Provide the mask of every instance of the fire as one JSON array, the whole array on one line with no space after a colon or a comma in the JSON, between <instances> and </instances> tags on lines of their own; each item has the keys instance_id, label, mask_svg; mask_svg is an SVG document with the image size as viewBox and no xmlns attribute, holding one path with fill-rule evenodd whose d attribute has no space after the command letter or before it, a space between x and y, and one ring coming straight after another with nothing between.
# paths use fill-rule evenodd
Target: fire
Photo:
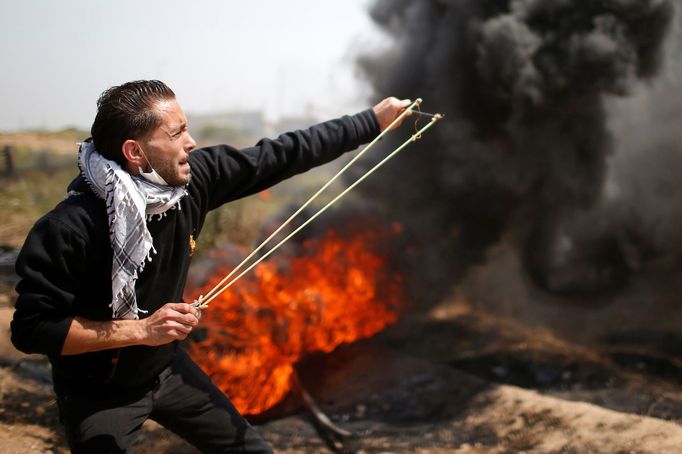
<instances>
[{"instance_id":1,"label":"fire","mask_svg":"<svg viewBox=\"0 0 682 454\"><path fill-rule=\"evenodd\" d=\"M265 261L213 301L203 315L202 324L207 330L207 338L190 346L192 357L229 397L242 414L259 414L281 401L291 389L295 363L309 352L330 352L339 345L373 335L395 321L403 304L403 282L400 276L387 272L386 260L371 248L384 232L366 231L345 239L333 230L322 237L304 242L302 255L283 260ZM216 284L226 269L196 294L205 293Z\"/></svg>"}]
</instances>

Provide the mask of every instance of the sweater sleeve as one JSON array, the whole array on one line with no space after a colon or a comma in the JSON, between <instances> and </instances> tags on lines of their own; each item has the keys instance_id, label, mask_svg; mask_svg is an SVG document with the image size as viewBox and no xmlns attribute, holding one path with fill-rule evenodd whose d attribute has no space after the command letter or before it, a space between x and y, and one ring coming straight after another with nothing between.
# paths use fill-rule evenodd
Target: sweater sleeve
<instances>
[{"instance_id":1,"label":"sweater sleeve","mask_svg":"<svg viewBox=\"0 0 682 454\"><path fill-rule=\"evenodd\" d=\"M73 308L80 280L85 274L85 243L82 238L66 225L55 219L44 218L37 222L27 238L17 260L16 271L20 278L17 288L18 296L15 306L15 311L11 326L11 339L16 348L27 353L42 353L52 357L59 355L73 319Z\"/></svg>"},{"instance_id":2,"label":"sweater sleeve","mask_svg":"<svg viewBox=\"0 0 682 454\"><path fill-rule=\"evenodd\" d=\"M346 116L319 124L306 129L283 134L275 139L263 139L253 147L240 150L224 145L209 147L196 150L190 154L193 176L190 191L198 191L201 200L206 201L208 210L214 209L224 203L259 192L287 178L328 162L344 153L372 140L381 131L374 113L371 108L352 116Z\"/></svg>"}]
</instances>

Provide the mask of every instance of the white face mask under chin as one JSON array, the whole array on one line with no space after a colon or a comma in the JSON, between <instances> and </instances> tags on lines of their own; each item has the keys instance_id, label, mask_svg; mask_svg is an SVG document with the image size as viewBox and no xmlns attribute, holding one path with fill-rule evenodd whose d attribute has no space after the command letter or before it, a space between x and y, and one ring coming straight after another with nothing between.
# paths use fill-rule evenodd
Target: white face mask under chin
<instances>
[{"instance_id":1,"label":"white face mask under chin","mask_svg":"<svg viewBox=\"0 0 682 454\"><path fill-rule=\"evenodd\" d=\"M163 186L169 186L167 182L158 174L149 161L145 153L142 148L143 147L139 147L141 152L148 164L151 169L151 172L146 172L140 167L138 167L139 175L146 180L151 183Z\"/></svg>"},{"instance_id":2,"label":"white face mask under chin","mask_svg":"<svg viewBox=\"0 0 682 454\"><path fill-rule=\"evenodd\" d=\"M150 164L151 172L146 172L140 167L138 168L140 176L149 182L155 184L165 186L169 186L167 182L158 174L154 168Z\"/></svg>"}]
</instances>

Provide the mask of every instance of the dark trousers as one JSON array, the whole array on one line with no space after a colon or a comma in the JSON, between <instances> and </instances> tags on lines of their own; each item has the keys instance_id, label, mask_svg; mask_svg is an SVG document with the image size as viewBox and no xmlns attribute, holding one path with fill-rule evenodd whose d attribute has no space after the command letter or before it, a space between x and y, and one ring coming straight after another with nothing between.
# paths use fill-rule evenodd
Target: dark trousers
<instances>
[{"instance_id":1,"label":"dark trousers","mask_svg":"<svg viewBox=\"0 0 682 454\"><path fill-rule=\"evenodd\" d=\"M253 453L272 453L272 449L237 411L228 399L184 352L179 349L170 365L159 376L151 389L127 395L109 395L75 394L59 397L60 416L64 424L69 445L73 453L131 453L136 436L145 420L150 418L183 438L203 452L212 453L244 452Z\"/></svg>"}]
</instances>

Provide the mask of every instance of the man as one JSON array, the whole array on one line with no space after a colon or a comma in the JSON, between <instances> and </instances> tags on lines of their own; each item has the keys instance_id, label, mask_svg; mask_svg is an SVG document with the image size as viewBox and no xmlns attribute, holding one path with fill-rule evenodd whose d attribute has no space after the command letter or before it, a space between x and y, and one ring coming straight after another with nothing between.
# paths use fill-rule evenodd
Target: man
<instances>
[{"instance_id":1,"label":"man","mask_svg":"<svg viewBox=\"0 0 682 454\"><path fill-rule=\"evenodd\" d=\"M264 139L252 148L239 150L223 145L194 150L197 145L189 134L187 121L171 89L159 81L135 81L108 89L100 97L91 139L82 144L79 154L80 175L70 184L68 197L33 226L15 266L21 279L17 287L18 297L11 327L14 346L27 353L44 353L50 358L61 417L72 452L131 452L136 435L147 417L155 420L205 452L272 452L268 446L178 345L199 323L199 312L189 304L180 303L194 245L198 241L207 212L231 200L253 194L291 176L328 161L371 140L410 104L390 97L366 111L280 136L274 140Z\"/></svg>"}]
</instances>

